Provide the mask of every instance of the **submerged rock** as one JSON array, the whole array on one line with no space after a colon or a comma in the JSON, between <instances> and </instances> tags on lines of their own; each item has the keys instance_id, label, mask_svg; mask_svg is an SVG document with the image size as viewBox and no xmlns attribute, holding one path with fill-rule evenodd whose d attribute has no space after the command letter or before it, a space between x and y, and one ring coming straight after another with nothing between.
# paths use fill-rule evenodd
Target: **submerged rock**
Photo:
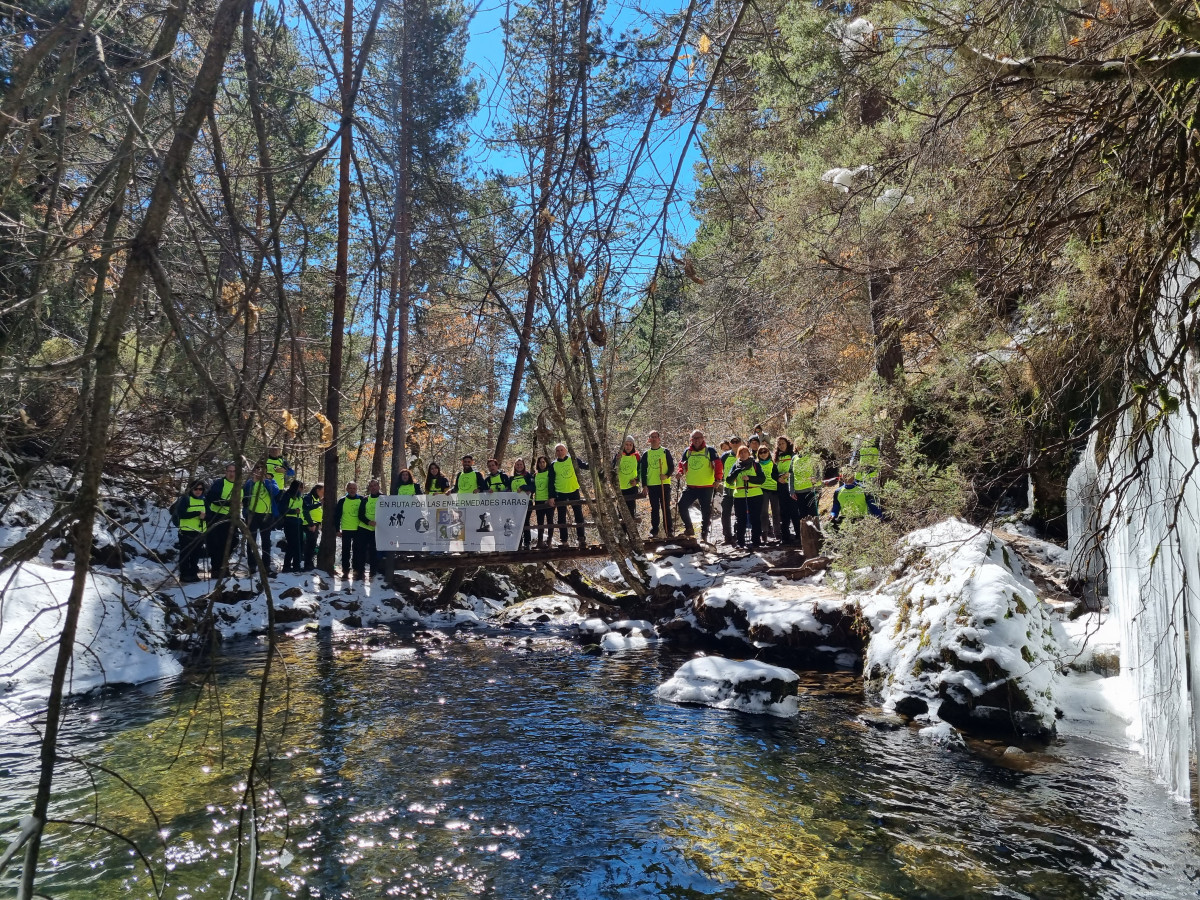
<instances>
[{"instance_id":1,"label":"submerged rock","mask_svg":"<svg viewBox=\"0 0 1200 900\"><path fill-rule=\"evenodd\" d=\"M925 715L967 731L1046 740L1055 733L1055 710L1052 687L1059 645L1051 621L1015 553L998 537L956 519L910 534L905 543L906 555L897 568L897 579L862 601L874 624L865 662L869 688L880 691L886 708L903 715Z\"/></svg>"},{"instance_id":2,"label":"submerged rock","mask_svg":"<svg viewBox=\"0 0 1200 900\"><path fill-rule=\"evenodd\" d=\"M688 661L667 681L658 688L658 696L662 699L681 704L693 704L787 717L794 716L798 711L797 691L799 676L791 670L752 660L738 661L715 657L702 657Z\"/></svg>"}]
</instances>

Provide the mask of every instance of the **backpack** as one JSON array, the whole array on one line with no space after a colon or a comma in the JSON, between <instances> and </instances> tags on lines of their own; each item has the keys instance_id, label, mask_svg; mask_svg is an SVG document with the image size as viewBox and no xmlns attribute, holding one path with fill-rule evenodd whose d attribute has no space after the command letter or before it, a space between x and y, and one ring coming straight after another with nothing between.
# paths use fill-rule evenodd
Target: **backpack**
<instances>
[{"instance_id":1,"label":"backpack","mask_svg":"<svg viewBox=\"0 0 1200 900\"><path fill-rule=\"evenodd\" d=\"M181 495L176 501L172 503L168 510L170 515L172 525L177 528L179 527L181 522L180 515L181 502L185 499Z\"/></svg>"}]
</instances>

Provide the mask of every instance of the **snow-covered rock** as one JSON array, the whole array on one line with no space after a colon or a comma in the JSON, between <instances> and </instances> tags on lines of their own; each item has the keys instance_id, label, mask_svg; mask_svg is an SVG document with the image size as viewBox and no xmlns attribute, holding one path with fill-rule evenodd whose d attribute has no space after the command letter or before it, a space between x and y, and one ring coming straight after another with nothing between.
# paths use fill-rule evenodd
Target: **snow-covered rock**
<instances>
[{"instance_id":1,"label":"snow-covered rock","mask_svg":"<svg viewBox=\"0 0 1200 900\"><path fill-rule=\"evenodd\" d=\"M183 669L168 649L164 610L156 598L132 592L122 582L98 573L91 573L85 587L75 641L75 650L67 682L69 694L84 693L104 685L140 683L179 674ZM39 706L48 695L72 583L72 573L37 564L27 564L0 574L0 698L6 706Z\"/></svg>"},{"instance_id":2,"label":"snow-covered rock","mask_svg":"<svg viewBox=\"0 0 1200 900\"><path fill-rule=\"evenodd\" d=\"M636 629L627 634L611 631L604 634L601 638L599 646L603 650L612 652L626 650L641 650L650 647L651 639L646 633Z\"/></svg>"},{"instance_id":3,"label":"snow-covered rock","mask_svg":"<svg viewBox=\"0 0 1200 900\"><path fill-rule=\"evenodd\" d=\"M710 656L691 660L678 669L674 675L659 687L658 696L662 699L681 704L693 704L787 717L794 716L798 711L797 689L799 678L794 671L753 660L739 661Z\"/></svg>"},{"instance_id":4,"label":"snow-covered rock","mask_svg":"<svg viewBox=\"0 0 1200 900\"><path fill-rule=\"evenodd\" d=\"M1054 625L1014 551L993 534L954 518L908 535L897 578L863 602L874 629L867 649L866 670L870 687L881 691L885 708L913 716L926 714L966 730L988 731L1043 738L1055 733L1054 677L1058 666L1059 642Z\"/></svg>"},{"instance_id":5,"label":"snow-covered rock","mask_svg":"<svg viewBox=\"0 0 1200 900\"><path fill-rule=\"evenodd\" d=\"M915 201L913 197L896 188L889 188L876 197L873 202L874 209L880 211L892 211L902 206L914 205Z\"/></svg>"}]
</instances>

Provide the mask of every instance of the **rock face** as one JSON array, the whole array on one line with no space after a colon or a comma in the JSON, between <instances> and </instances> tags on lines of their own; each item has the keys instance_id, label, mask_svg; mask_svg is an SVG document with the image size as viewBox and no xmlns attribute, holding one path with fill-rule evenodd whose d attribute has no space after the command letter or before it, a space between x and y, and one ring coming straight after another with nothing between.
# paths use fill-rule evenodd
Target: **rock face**
<instances>
[{"instance_id":1,"label":"rock face","mask_svg":"<svg viewBox=\"0 0 1200 900\"><path fill-rule=\"evenodd\" d=\"M798 676L793 671L752 660L737 661L716 657L702 657L688 661L667 681L658 688L658 697L676 703L702 705L751 713L763 713L786 717L795 715L798 710L797 694Z\"/></svg>"},{"instance_id":2,"label":"rock face","mask_svg":"<svg viewBox=\"0 0 1200 900\"><path fill-rule=\"evenodd\" d=\"M1015 552L993 534L953 519L910 534L905 543L906 555L897 563L898 578L862 601L873 626L866 659L867 687L881 693L885 708L906 716L946 722L967 731L1047 740L1055 732L1055 710L1052 688L1059 644L1051 621Z\"/></svg>"}]
</instances>

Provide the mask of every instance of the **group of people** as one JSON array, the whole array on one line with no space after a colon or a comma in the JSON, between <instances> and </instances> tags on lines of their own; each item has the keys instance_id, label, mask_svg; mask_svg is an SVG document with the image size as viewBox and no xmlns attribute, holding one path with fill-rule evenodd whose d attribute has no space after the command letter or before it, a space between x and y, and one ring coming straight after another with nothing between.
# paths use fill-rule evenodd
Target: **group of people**
<instances>
[{"instance_id":1,"label":"group of people","mask_svg":"<svg viewBox=\"0 0 1200 900\"><path fill-rule=\"evenodd\" d=\"M786 544L798 541L802 520L819 518L818 506L824 485L825 461L816 451L798 449L786 436L775 438L774 449L760 427L746 442L734 435L715 448L708 445L704 433L696 429L678 459L663 444L659 431L650 431L643 450L628 436L610 463L630 515L636 517L638 500L649 500L650 538L672 533L672 479L678 477L683 485L677 508L685 536L696 537L691 508L699 507L700 540L709 541L714 497L720 485L722 530L726 544L743 547L758 547L771 539ZM531 471L523 458L515 460L511 473L502 472L497 459L487 459L485 472L476 469L473 455L462 456L460 470L449 476L431 462L422 485L408 468L399 472L396 495L522 492L532 499L520 548L534 547L532 520L536 515L536 548L552 544L556 512L560 546L568 546L570 529L575 531L578 547L585 547L584 519L580 472L591 468L559 442L552 457L537 455ZM312 571L323 518L324 484L317 483L307 490L276 446L241 485L242 516L251 537L247 550L252 570L260 564L271 576L271 532L282 529L285 549L283 572ZM198 581L200 560L207 554L217 578L229 573L228 561L240 545L229 518L238 467L229 464L222 479L193 481L171 510L180 536L180 578L184 583ZM381 492L381 480L372 478L364 495L353 480L336 504L335 522L341 542L341 576L362 579L378 570L381 556L375 546L376 508ZM865 445L854 453L861 482L851 466L841 472L829 520L834 527L843 521L883 515L873 489L881 466L877 447ZM574 528L568 526L568 509L573 510Z\"/></svg>"}]
</instances>

